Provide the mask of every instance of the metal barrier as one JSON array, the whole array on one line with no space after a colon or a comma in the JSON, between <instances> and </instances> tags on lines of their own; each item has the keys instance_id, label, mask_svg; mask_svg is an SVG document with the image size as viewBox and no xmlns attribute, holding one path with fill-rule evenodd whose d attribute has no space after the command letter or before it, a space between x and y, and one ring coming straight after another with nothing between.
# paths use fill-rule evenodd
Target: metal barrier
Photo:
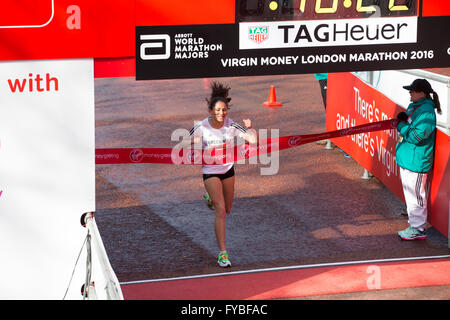
<instances>
[{"instance_id":1,"label":"metal barrier","mask_svg":"<svg viewBox=\"0 0 450 320\"><path fill-rule=\"evenodd\" d=\"M86 280L82 287L81 292L84 299L94 300L98 299L94 281L92 281L92 272L93 268L92 249L93 247L99 262L102 273L106 283L104 289L106 293L106 300L124 300L119 282L111 266L104 247L100 234L95 221L93 212L86 212L81 217L81 224L87 228L86 249L87 249L86 268Z\"/></svg>"},{"instance_id":2,"label":"metal barrier","mask_svg":"<svg viewBox=\"0 0 450 320\"><path fill-rule=\"evenodd\" d=\"M443 75L419 69L410 69L406 70L394 70L400 74L410 75L419 78L423 78L445 84L447 89L446 95L445 99L447 103L442 103L442 98L440 95L441 103L441 108L445 109L446 116L444 121L437 120L437 127L444 132L448 134L450 133L450 110L448 105L450 100L450 77ZM378 90L379 90L380 74L384 71L370 71L368 72L354 72L353 74L357 75L360 79ZM367 169L364 169L364 172L361 178L365 180L370 180L373 176ZM381 93L388 94L382 90L381 90Z\"/></svg>"},{"instance_id":3,"label":"metal barrier","mask_svg":"<svg viewBox=\"0 0 450 320\"><path fill-rule=\"evenodd\" d=\"M416 69L413 69L409 70L402 70L398 71L400 72L431 80L442 83L446 84L447 88L447 105L445 106L440 106L443 108L445 107L447 111L446 123L441 122L437 121L437 126L444 128L450 132L450 114L448 106L448 104L450 100L450 77L430 72L424 70Z\"/></svg>"},{"instance_id":4,"label":"metal barrier","mask_svg":"<svg viewBox=\"0 0 450 320\"><path fill-rule=\"evenodd\" d=\"M386 85L386 79L390 79L393 81L398 81L394 79L404 78L406 75L411 81L415 78L423 78L442 84L446 87L446 93L442 87L439 93L439 97L441 101L441 107L446 114L437 119L437 127L447 134L450 134L450 112L449 108L450 96L450 77L425 70L419 69L409 69L407 70L389 70L381 71L359 72L352 72L362 80L390 98L395 101L399 100L399 95L395 93L400 86L400 82L395 88L390 84ZM388 72L390 76L381 76ZM408 103L404 103L404 107L406 107ZM401 90L397 91L402 95ZM385 82L385 86L381 84Z\"/></svg>"}]
</instances>

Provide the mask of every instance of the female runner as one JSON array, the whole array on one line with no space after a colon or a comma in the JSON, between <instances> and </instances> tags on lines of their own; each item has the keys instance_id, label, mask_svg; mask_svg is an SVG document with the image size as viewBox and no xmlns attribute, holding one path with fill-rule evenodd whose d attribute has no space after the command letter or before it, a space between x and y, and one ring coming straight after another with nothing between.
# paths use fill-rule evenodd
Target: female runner
<instances>
[{"instance_id":1,"label":"female runner","mask_svg":"<svg viewBox=\"0 0 450 320\"><path fill-rule=\"evenodd\" d=\"M210 149L234 146L234 138L239 137L253 144L257 143L258 137L255 129L252 128L252 123L250 119L243 119L244 127L230 119L227 115L230 108L229 103L231 99L229 96L230 87L217 82L211 82L211 97L206 99L208 107L209 116L194 125L190 132L191 140L191 144L202 143L202 149ZM225 243L225 235L226 225L225 221L226 215L231 212L234 194L235 174L233 161L221 164L203 165L202 168L204 185L211 202L211 206L216 212L214 227L217 242L219 250L218 259L219 266L224 267L230 267L231 263L227 251Z\"/></svg>"}]
</instances>

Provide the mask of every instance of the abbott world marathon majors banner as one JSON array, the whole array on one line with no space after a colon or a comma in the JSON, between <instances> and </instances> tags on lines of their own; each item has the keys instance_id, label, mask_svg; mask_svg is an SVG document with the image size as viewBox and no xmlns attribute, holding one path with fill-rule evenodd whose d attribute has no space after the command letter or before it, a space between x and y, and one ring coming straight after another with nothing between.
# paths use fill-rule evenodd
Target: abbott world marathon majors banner
<instances>
[{"instance_id":1,"label":"abbott world marathon majors banner","mask_svg":"<svg viewBox=\"0 0 450 320\"><path fill-rule=\"evenodd\" d=\"M399 111L404 111L408 104L404 105L397 104L390 98L373 87L367 84L352 73L337 73L328 75L327 90L326 131L346 129L359 125L395 118ZM404 202L404 197L399 170L396 160L396 154L395 149L399 133L395 129L363 133L331 140L356 161L376 177L400 199ZM450 140L448 134L438 129L436 139L435 165L434 166L430 197L430 209L429 222L444 235L448 238L449 226L449 193L450 169L449 165L450 149ZM403 89L403 85L411 83L413 78L404 83L399 81L396 97L401 96L402 92L408 98L408 91ZM446 109L446 90L439 90L439 95L443 97L444 109ZM438 91L439 86L433 83L433 87Z\"/></svg>"},{"instance_id":2,"label":"abbott world marathon majors banner","mask_svg":"<svg viewBox=\"0 0 450 320\"><path fill-rule=\"evenodd\" d=\"M197 6L181 11L182 6L171 2L170 7L147 0L138 0L136 4L136 80L179 78L238 76L276 74L299 74L303 73L406 69L420 67L446 67L450 56L449 41L438 36L448 25L450 16L444 16L449 9L448 4L433 5L431 0L387 0L383 1L311 0L270 1L236 0L234 6L224 6L220 22L212 22L201 15L206 13ZM164 20L169 15L179 18L177 22Z\"/></svg>"},{"instance_id":3,"label":"abbott world marathon majors banner","mask_svg":"<svg viewBox=\"0 0 450 320\"><path fill-rule=\"evenodd\" d=\"M0 62L0 251L2 256L0 266L0 299L63 299L86 235L86 229L81 226L80 217L85 212L95 210L95 185L94 96L93 59L72 60L45 60ZM80 297L80 284L84 283L85 271L75 272L73 281L77 284L66 295L71 299Z\"/></svg>"}]
</instances>

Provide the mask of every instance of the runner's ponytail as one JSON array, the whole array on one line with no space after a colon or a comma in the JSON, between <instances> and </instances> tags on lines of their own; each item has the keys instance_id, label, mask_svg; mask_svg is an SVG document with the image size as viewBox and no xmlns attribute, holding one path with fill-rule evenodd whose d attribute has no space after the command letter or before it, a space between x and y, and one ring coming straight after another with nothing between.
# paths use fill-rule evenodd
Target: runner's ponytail
<instances>
[{"instance_id":1,"label":"runner's ponytail","mask_svg":"<svg viewBox=\"0 0 450 320\"><path fill-rule=\"evenodd\" d=\"M217 82L212 81L210 86L211 88L211 94L210 99L206 98L207 103L208 105L208 109L211 110L213 109L215 104L219 101L221 101L225 103L228 109L230 108L229 103L231 100L231 98L227 96L229 95L229 89L230 91L232 87L226 86L218 82Z\"/></svg>"}]
</instances>

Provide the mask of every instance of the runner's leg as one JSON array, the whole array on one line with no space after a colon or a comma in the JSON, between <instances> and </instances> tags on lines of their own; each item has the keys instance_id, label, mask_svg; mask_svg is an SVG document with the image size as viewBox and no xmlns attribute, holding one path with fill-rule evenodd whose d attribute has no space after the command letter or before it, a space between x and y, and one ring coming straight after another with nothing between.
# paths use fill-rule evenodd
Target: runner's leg
<instances>
[{"instance_id":1,"label":"runner's leg","mask_svg":"<svg viewBox=\"0 0 450 320\"><path fill-rule=\"evenodd\" d=\"M205 188L210 196L216 212L215 223L214 225L217 242L220 251L226 251L225 240L225 218L226 214L225 207L225 201L224 199L222 182L219 178L215 177L211 177L204 181Z\"/></svg>"},{"instance_id":2,"label":"runner's leg","mask_svg":"<svg viewBox=\"0 0 450 320\"><path fill-rule=\"evenodd\" d=\"M225 210L228 215L231 212L234 195L235 176L232 176L232 177L222 180L223 190L224 199L225 203Z\"/></svg>"}]
</instances>

